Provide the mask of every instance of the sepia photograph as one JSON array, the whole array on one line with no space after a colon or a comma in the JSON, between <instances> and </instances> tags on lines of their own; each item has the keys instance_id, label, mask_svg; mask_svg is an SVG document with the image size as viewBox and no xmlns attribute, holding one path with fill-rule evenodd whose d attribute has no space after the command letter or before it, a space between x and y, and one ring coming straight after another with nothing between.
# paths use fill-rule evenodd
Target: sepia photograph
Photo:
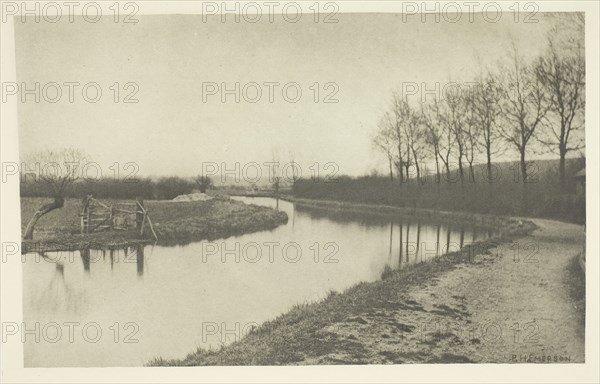
<instances>
[{"instance_id":1,"label":"sepia photograph","mask_svg":"<svg viewBox=\"0 0 600 384\"><path fill-rule=\"evenodd\" d=\"M132 380L139 373L156 382L205 381L258 381L314 381L450 381L598 382L598 3L589 2L349 2L143 1L88 2L2 1L2 320L3 380L10 382L66 382L72 369L84 383ZM321 366L337 369L347 376L328 376Z\"/></svg>"}]
</instances>

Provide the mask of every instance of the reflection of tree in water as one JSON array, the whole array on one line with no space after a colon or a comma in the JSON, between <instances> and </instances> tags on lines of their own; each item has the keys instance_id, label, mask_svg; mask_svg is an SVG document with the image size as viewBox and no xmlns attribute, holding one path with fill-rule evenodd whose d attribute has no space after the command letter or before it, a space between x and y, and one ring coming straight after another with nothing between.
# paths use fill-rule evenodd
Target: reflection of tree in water
<instances>
[{"instance_id":1,"label":"reflection of tree in water","mask_svg":"<svg viewBox=\"0 0 600 384\"><path fill-rule=\"evenodd\" d=\"M65 265L61 262L52 261L55 265L55 270L49 283L38 295L34 295L31 300L34 307L38 310L46 310L49 312L63 311L76 312L85 304L85 297L83 289L75 287L67 282L65 278ZM45 260L52 260L42 251L40 254Z\"/></svg>"},{"instance_id":2,"label":"reflection of tree in water","mask_svg":"<svg viewBox=\"0 0 600 384\"><path fill-rule=\"evenodd\" d=\"M440 223L431 229L435 232L435 236L430 240L425 237L426 242L422 242L423 226L420 220L417 220L415 224L408 223L398 220L397 224L397 230L394 222L390 222L388 264L392 266L392 253L394 248L393 244L394 234L398 232L398 269L409 263L425 262L433 260L449 252L456 252L463 248L466 243L465 237L467 233L464 225L462 225L456 230L449 226L443 227ZM452 243L451 238L453 234L459 237L458 243ZM436 248L430 250L427 248L430 243ZM471 234L473 241L476 235ZM445 239L442 234L445 230Z\"/></svg>"}]
</instances>

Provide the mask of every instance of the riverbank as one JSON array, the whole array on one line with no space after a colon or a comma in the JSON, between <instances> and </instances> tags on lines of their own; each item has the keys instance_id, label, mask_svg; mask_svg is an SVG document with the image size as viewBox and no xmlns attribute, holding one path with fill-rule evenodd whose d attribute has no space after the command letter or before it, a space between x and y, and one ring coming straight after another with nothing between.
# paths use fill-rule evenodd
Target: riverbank
<instances>
[{"instance_id":1,"label":"riverbank","mask_svg":"<svg viewBox=\"0 0 600 384\"><path fill-rule=\"evenodd\" d=\"M153 222L158 238L158 244L163 245L184 244L194 241L209 240L274 228L287 222L287 214L269 208L250 205L221 197L206 201L146 201L145 205ZM33 240L22 240L22 252L72 250L88 248L108 248L155 242L149 230L141 238L137 230L121 231L107 231L81 235L79 216L81 201L77 199L66 199L64 207L49 213L41 218L36 227ZM23 231L36 209L48 200L43 198L21 198L21 225Z\"/></svg>"},{"instance_id":2,"label":"riverbank","mask_svg":"<svg viewBox=\"0 0 600 384\"><path fill-rule=\"evenodd\" d=\"M236 196L256 198L274 198L294 203L296 207L315 215L325 215L330 218L351 219L358 214L364 217L408 218L434 224L467 225L490 231L496 236L501 236L505 233L509 234L520 228L527 220L507 216L467 212L445 211L430 209L373 204L366 204L338 201L300 198L286 194L275 195L267 193L263 194L237 194L231 196Z\"/></svg>"},{"instance_id":3,"label":"riverbank","mask_svg":"<svg viewBox=\"0 0 600 384\"><path fill-rule=\"evenodd\" d=\"M169 360L158 358L148 363L154 366L187 365L255 365L453 363L485 362L493 363L562 362L582 362L584 358L584 307L580 306L585 287L584 275L572 267L581 248L583 232L581 226L546 220L526 220L466 214L462 219L477 220L483 223L504 222L505 226L491 239L465 247L461 252L450 254L434 261L383 273L382 280L371 283L361 283L341 293L332 293L322 302L296 306L288 312L260 326L239 341L217 350L198 350L181 359ZM324 204L339 207L339 203L306 201L314 205Z\"/></svg>"},{"instance_id":4,"label":"riverbank","mask_svg":"<svg viewBox=\"0 0 600 384\"><path fill-rule=\"evenodd\" d=\"M561 186L557 172L559 167L558 159L538 160L530 162L532 181L522 184L516 171L519 167L519 163L514 161L493 163L493 180L488 179L486 165L476 165L473 174L466 173L462 182L457 168L452 170L450 175L443 174L441 182L437 183L434 174L424 175L418 183L414 175L408 180L401 182L382 175L378 176L373 175L356 177L340 176L325 182L305 178L294 181L294 196L310 199L335 200L352 203L375 204L394 206L512 216L523 216L558 220L581 224L585 223L585 195L580 187L581 180L575 176L585 165L585 158L574 158L567 161L565 172L566 181Z\"/></svg>"},{"instance_id":5,"label":"riverbank","mask_svg":"<svg viewBox=\"0 0 600 384\"><path fill-rule=\"evenodd\" d=\"M438 210L409 207L401 207L385 205L364 204L344 202L329 200L317 200L313 199L297 198L290 196L284 196L282 199L293 202L299 207L307 210L316 211L325 211L330 215L337 217L343 217L354 214L358 214L375 217L407 217L413 219L436 224L456 224L468 225L492 231L499 236L512 233L517 229L524 225L524 220L517 219L505 216L494 215L464 212L442 211Z\"/></svg>"}]
</instances>

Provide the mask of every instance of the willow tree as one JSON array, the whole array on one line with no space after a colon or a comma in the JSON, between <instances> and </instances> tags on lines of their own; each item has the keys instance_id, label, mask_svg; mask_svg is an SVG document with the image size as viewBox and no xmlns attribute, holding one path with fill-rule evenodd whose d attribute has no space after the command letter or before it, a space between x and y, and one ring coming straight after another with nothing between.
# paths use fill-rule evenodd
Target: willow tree
<instances>
[{"instance_id":1,"label":"willow tree","mask_svg":"<svg viewBox=\"0 0 600 384\"><path fill-rule=\"evenodd\" d=\"M71 148L64 148L56 150L44 150L33 153L27 157L23 163L22 173L34 174L35 182L43 184L52 197L52 201L45 204L38 208L29 222L25 230L24 239L33 239L34 228L40 218L52 211L63 207L66 193L71 186L81 175L81 171L86 161L86 156L79 150Z\"/></svg>"}]
</instances>

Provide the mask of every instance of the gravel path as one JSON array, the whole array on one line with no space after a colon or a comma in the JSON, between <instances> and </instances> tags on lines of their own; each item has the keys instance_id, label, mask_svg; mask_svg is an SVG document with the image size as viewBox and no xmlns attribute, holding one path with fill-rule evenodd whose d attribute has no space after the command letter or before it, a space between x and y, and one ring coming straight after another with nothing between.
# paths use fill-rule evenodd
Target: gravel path
<instances>
[{"instance_id":1,"label":"gravel path","mask_svg":"<svg viewBox=\"0 0 600 384\"><path fill-rule=\"evenodd\" d=\"M538 228L531 235L476 256L473 263L463 264L422 286L417 286L409 290L399 308L379 310L361 314L353 319L331 325L325 330L360 344L363 352L358 356L339 351L305 361L301 364L354 363L450 363L471 362L494 363L577 363L584 362L584 331L569 294L566 278L568 263L582 250L583 230L581 226L548 220L533 219Z\"/></svg>"}]
</instances>

